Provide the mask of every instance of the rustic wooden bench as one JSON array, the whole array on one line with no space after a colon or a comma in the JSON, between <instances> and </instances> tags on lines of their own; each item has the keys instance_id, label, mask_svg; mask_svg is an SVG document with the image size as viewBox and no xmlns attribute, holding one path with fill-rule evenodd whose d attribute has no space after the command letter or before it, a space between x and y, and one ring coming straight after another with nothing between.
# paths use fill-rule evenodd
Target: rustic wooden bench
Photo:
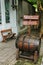
<instances>
[{"instance_id":1,"label":"rustic wooden bench","mask_svg":"<svg viewBox=\"0 0 43 65\"><path fill-rule=\"evenodd\" d=\"M12 29L4 29L6 30L1 30L1 33L3 38L3 42L5 42L7 39L14 38L14 37L16 34L17 33L12 33Z\"/></svg>"}]
</instances>

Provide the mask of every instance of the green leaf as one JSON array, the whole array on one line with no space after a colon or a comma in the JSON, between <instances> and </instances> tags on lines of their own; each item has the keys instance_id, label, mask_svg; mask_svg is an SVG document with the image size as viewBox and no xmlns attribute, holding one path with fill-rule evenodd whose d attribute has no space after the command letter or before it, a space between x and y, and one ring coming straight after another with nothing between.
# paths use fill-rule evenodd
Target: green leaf
<instances>
[{"instance_id":1,"label":"green leaf","mask_svg":"<svg viewBox=\"0 0 43 65\"><path fill-rule=\"evenodd\" d=\"M28 1L33 3L37 3L37 0L28 0Z\"/></svg>"}]
</instances>

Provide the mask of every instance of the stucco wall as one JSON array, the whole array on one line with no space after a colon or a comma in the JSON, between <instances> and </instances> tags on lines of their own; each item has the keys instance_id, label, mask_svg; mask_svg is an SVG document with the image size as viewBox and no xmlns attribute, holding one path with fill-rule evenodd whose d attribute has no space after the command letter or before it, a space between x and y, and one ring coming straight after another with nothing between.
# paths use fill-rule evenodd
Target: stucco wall
<instances>
[{"instance_id":1,"label":"stucco wall","mask_svg":"<svg viewBox=\"0 0 43 65\"><path fill-rule=\"evenodd\" d=\"M23 15L28 15L29 13L29 3L25 1L22 1L22 5Z\"/></svg>"},{"instance_id":2,"label":"stucco wall","mask_svg":"<svg viewBox=\"0 0 43 65\"><path fill-rule=\"evenodd\" d=\"M0 31L2 30L5 29L11 28L13 33L16 33L16 36L18 34L17 30L17 26L16 15L16 10L12 10L12 6L11 8L12 2L11 4L12 0L10 0L10 10L9 8L10 16L10 23L6 23L5 14L5 4L4 0L1 0L1 12L2 24L0 24ZM1 31L0 34L0 41L2 41L3 37L2 39L1 33Z\"/></svg>"}]
</instances>

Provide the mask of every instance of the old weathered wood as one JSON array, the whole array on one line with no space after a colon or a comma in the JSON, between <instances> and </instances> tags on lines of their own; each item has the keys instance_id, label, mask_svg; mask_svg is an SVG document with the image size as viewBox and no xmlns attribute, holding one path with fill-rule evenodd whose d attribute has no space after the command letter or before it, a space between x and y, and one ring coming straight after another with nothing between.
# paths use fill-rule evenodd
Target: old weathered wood
<instances>
[{"instance_id":1,"label":"old weathered wood","mask_svg":"<svg viewBox=\"0 0 43 65\"><path fill-rule=\"evenodd\" d=\"M39 40L40 38L33 34L31 37L31 26L35 26L35 29L38 29L39 26L39 15L24 15L24 17L23 17L23 25L27 26L28 27L27 33L23 35L22 34L17 38L17 40L16 40L16 47L19 49L19 53L20 51L23 52L19 56L24 58L32 59L33 58L35 63L36 62L38 58L39 48L40 48L40 40ZM33 57L31 56L30 55L33 55ZM24 52L26 52L25 54ZM30 54L29 56L28 54ZM27 53L27 52L29 52ZM37 32L37 31L36 31ZM27 54L27 55L26 54Z\"/></svg>"},{"instance_id":2,"label":"old weathered wood","mask_svg":"<svg viewBox=\"0 0 43 65\"><path fill-rule=\"evenodd\" d=\"M12 29L4 29L6 30L1 30L1 33L3 38L3 42L5 42L7 39L12 37L13 38L14 37L16 33L12 33Z\"/></svg>"},{"instance_id":3,"label":"old weathered wood","mask_svg":"<svg viewBox=\"0 0 43 65\"><path fill-rule=\"evenodd\" d=\"M38 53L37 49L34 53L34 63L36 63L38 59Z\"/></svg>"},{"instance_id":4,"label":"old weathered wood","mask_svg":"<svg viewBox=\"0 0 43 65\"><path fill-rule=\"evenodd\" d=\"M31 16L27 15L24 15L23 20L23 25L39 25L39 16L37 15L29 15Z\"/></svg>"}]
</instances>

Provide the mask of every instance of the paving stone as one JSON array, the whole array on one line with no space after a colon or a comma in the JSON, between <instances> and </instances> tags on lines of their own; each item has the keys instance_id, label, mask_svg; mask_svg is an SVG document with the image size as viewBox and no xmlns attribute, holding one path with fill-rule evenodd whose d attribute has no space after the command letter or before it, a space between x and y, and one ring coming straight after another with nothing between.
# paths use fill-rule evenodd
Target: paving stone
<instances>
[{"instance_id":1,"label":"paving stone","mask_svg":"<svg viewBox=\"0 0 43 65\"><path fill-rule=\"evenodd\" d=\"M40 52L40 56L43 56L43 39L41 39L41 45Z\"/></svg>"},{"instance_id":2,"label":"paving stone","mask_svg":"<svg viewBox=\"0 0 43 65\"><path fill-rule=\"evenodd\" d=\"M15 64L16 60L16 56L17 50L15 46L15 40L11 40L11 41L4 43L0 43L0 65L11 65Z\"/></svg>"},{"instance_id":3,"label":"paving stone","mask_svg":"<svg viewBox=\"0 0 43 65\"><path fill-rule=\"evenodd\" d=\"M43 65L43 57L42 60L41 65Z\"/></svg>"}]
</instances>

